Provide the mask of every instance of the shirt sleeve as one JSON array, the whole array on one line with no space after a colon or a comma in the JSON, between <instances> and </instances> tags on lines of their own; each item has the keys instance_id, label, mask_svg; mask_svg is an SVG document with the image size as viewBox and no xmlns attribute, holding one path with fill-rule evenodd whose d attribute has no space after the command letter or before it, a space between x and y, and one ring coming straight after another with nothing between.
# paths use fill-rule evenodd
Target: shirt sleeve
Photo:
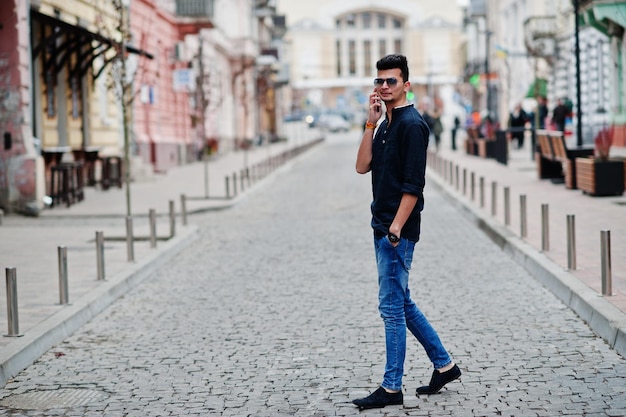
<instances>
[{"instance_id":1,"label":"shirt sleeve","mask_svg":"<svg viewBox=\"0 0 626 417\"><path fill-rule=\"evenodd\" d=\"M421 198L425 184L425 175L429 129L424 121L418 119L408 125L402 136L402 150L404 169L404 177L401 192L415 195Z\"/></svg>"}]
</instances>

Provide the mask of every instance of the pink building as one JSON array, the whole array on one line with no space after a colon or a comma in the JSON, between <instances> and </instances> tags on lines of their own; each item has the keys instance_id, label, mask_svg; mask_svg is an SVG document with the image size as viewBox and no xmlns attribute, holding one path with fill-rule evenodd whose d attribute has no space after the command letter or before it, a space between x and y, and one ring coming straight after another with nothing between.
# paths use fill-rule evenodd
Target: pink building
<instances>
[{"instance_id":1,"label":"pink building","mask_svg":"<svg viewBox=\"0 0 626 417\"><path fill-rule=\"evenodd\" d=\"M52 192L51 167L62 160L80 158L97 148L101 154L122 156L123 152L121 105L112 92L110 72L119 34L108 32L98 19L93 22L86 20L95 14L88 9L94 4L75 0L40 0L36 1L4 0L0 2L0 208L37 215L43 207L44 196ZM195 159L202 140L195 131L190 108L190 90L174 89L174 75L190 65L176 56L177 46L183 37L210 25L193 20L178 21L173 15L156 6L156 0L132 0L130 14L132 38L127 48L127 67L134 72L133 85L136 95L130 110L130 136L141 159L158 172ZM96 16L104 11L96 10Z\"/></svg>"},{"instance_id":2,"label":"pink building","mask_svg":"<svg viewBox=\"0 0 626 417\"><path fill-rule=\"evenodd\" d=\"M190 63L180 53L183 38L189 28L180 24L174 17L157 6L154 0L136 0L131 3L131 30L136 43L141 49L150 51L155 59L139 58L137 75L135 79L135 88L139 92L133 104L134 133L139 154L144 161L153 165L155 171L165 171L171 167L197 159L198 152L202 144L201 135L193 129L190 105L191 89L174 87L175 74L192 74L187 71Z\"/></svg>"},{"instance_id":3,"label":"pink building","mask_svg":"<svg viewBox=\"0 0 626 417\"><path fill-rule=\"evenodd\" d=\"M35 150L30 122L30 91L31 79L29 30L23 30L28 28L29 11L25 2L18 0L0 1L0 135L2 139L0 143L0 208L9 209L15 208L30 214L38 214L37 195L43 195L43 191L38 189L38 183L36 179L36 164L41 163Z\"/></svg>"}]
</instances>

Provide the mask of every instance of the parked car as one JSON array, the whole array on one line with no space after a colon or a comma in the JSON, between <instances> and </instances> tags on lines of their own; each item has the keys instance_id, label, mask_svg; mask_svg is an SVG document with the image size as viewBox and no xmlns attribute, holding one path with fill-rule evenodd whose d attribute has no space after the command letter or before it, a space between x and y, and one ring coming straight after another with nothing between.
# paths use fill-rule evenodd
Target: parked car
<instances>
[{"instance_id":1,"label":"parked car","mask_svg":"<svg viewBox=\"0 0 626 417\"><path fill-rule=\"evenodd\" d=\"M300 121L305 120L306 116L310 113L304 110L296 110L291 113L285 115L284 120L285 122L289 122Z\"/></svg>"},{"instance_id":2,"label":"parked car","mask_svg":"<svg viewBox=\"0 0 626 417\"><path fill-rule=\"evenodd\" d=\"M348 132L351 128L351 123L349 122L341 116L336 114L329 113L320 115L316 123L317 126L323 129L325 129L331 132L337 132L341 131Z\"/></svg>"}]
</instances>

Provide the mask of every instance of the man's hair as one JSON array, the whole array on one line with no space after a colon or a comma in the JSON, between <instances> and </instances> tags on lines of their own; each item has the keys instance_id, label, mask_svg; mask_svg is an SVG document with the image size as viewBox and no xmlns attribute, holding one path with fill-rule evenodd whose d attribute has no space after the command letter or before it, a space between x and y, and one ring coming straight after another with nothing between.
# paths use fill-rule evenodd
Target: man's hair
<instances>
[{"instance_id":1,"label":"man's hair","mask_svg":"<svg viewBox=\"0 0 626 417\"><path fill-rule=\"evenodd\" d=\"M396 54L392 54L384 57L379 60L376 64L377 70L387 70L396 68L400 69L402 78L404 82L408 81L409 77L409 71L408 66L407 59L404 55Z\"/></svg>"}]
</instances>

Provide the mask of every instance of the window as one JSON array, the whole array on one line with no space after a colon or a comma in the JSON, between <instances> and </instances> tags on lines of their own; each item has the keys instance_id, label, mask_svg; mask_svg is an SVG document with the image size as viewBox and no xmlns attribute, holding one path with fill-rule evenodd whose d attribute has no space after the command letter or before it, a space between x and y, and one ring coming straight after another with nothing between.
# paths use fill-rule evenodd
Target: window
<instances>
[{"instance_id":1,"label":"window","mask_svg":"<svg viewBox=\"0 0 626 417\"><path fill-rule=\"evenodd\" d=\"M402 23L401 19L393 17L393 28L398 29L402 28Z\"/></svg>"},{"instance_id":2,"label":"window","mask_svg":"<svg viewBox=\"0 0 626 417\"><path fill-rule=\"evenodd\" d=\"M365 12L361 14L362 20L362 26L364 29L368 29L371 28L371 14L367 12Z\"/></svg>"},{"instance_id":3,"label":"window","mask_svg":"<svg viewBox=\"0 0 626 417\"><path fill-rule=\"evenodd\" d=\"M337 29L341 29L341 19L337 19L336 22L336 27Z\"/></svg>"},{"instance_id":4,"label":"window","mask_svg":"<svg viewBox=\"0 0 626 417\"><path fill-rule=\"evenodd\" d=\"M379 56L382 57L386 55L386 42L384 39L380 39L382 40L379 40Z\"/></svg>"},{"instance_id":5,"label":"window","mask_svg":"<svg viewBox=\"0 0 626 417\"><path fill-rule=\"evenodd\" d=\"M378 13L378 28L385 28L386 26L386 15L381 13Z\"/></svg>"},{"instance_id":6,"label":"window","mask_svg":"<svg viewBox=\"0 0 626 417\"><path fill-rule=\"evenodd\" d=\"M349 74L352 75L356 74L356 43L353 39L348 42L349 65Z\"/></svg>"},{"instance_id":7,"label":"window","mask_svg":"<svg viewBox=\"0 0 626 417\"><path fill-rule=\"evenodd\" d=\"M364 51L364 72L366 76L368 76L373 73L372 72L372 66L371 41L369 40L365 40L363 45Z\"/></svg>"},{"instance_id":8,"label":"window","mask_svg":"<svg viewBox=\"0 0 626 417\"><path fill-rule=\"evenodd\" d=\"M346 26L351 27L355 27L355 15L353 14L348 14L345 19L346 23Z\"/></svg>"},{"instance_id":9,"label":"window","mask_svg":"<svg viewBox=\"0 0 626 417\"><path fill-rule=\"evenodd\" d=\"M337 76L341 76L341 61L342 63L341 54L341 41L337 39L336 44L336 70Z\"/></svg>"},{"instance_id":10,"label":"window","mask_svg":"<svg viewBox=\"0 0 626 417\"><path fill-rule=\"evenodd\" d=\"M402 52L402 41L401 39L398 39L394 40L394 53L399 54L403 53Z\"/></svg>"}]
</instances>

